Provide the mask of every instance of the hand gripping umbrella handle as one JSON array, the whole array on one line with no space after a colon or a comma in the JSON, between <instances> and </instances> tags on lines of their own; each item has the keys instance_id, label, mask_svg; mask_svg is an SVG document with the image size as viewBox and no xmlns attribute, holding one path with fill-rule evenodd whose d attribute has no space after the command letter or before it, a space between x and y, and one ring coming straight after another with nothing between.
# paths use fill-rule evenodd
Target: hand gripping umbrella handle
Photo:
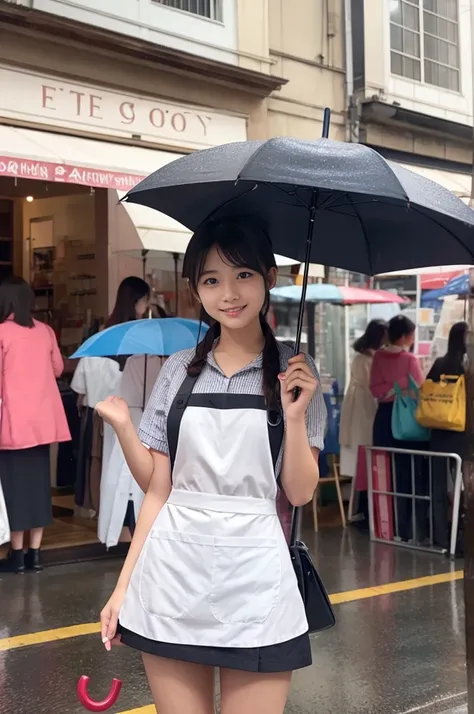
<instances>
[{"instance_id":1,"label":"hand gripping umbrella handle","mask_svg":"<svg viewBox=\"0 0 474 714\"><path fill-rule=\"evenodd\" d=\"M77 686L77 694L80 702L85 709L92 712L101 712L106 711L112 707L116 702L120 693L122 685L122 681L118 679L114 678L109 692L105 699L99 702L97 702L91 699L88 693L88 689L89 677L84 675L79 680Z\"/></svg>"}]
</instances>

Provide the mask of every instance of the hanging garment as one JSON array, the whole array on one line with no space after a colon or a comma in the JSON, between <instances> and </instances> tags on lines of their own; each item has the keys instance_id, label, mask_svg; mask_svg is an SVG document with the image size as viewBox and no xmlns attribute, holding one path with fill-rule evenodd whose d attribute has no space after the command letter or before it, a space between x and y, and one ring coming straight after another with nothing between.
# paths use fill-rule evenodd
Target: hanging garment
<instances>
[{"instance_id":1,"label":"hanging garment","mask_svg":"<svg viewBox=\"0 0 474 714\"><path fill-rule=\"evenodd\" d=\"M203 648L203 659L208 648L263 648L291 641L295 642L309 630L286 540L277 515L275 466L279 449L271 435L264 398L255 394L207 393L190 393L188 377L174 400L168 416L168 439L172 470L173 487L168 500L156 518L135 568L120 615L120 624L126 631L155 642L183 644ZM217 651L216 667L221 664Z\"/></svg>"},{"instance_id":2,"label":"hanging garment","mask_svg":"<svg viewBox=\"0 0 474 714\"><path fill-rule=\"evenodd\" d=\"M111 427L105 423L104 428L104 441L100 490L100 503L98 523L98 539L109 548L117 545L123 527L129 501L133 502L134 513L136 520L144 498L144 494L134 479L127 465L119 442ZM121 396L128 403L133 425L138 429L142 415L145 357L135 355L127 360L120 383L116 391L117 396ZM147 357L147 388L145 397L147 402L164 360L159 357Z\"/></svg>"},{"instance_id":3,"label":"hanging garment","mask_svg":"<svg viewBox=\"0 0 474 714\"><path fill-rule=\"evenodd\" d=\"M82 405L84 409L82 414L80 435L77 447L77 465L75 477L75 505L88 510L96 510L92 503L90 482L92 465L95 473L101 466L104 449L106 458L110 455L110 446L114 432L108 425L104 425L101 437L103 446L99 454L95 448L93 455L93 447L97 445L97 424L94 418L94 409L96 404L110 396L116 394L121 377L121 367L115 359L103 357L81 358L76 368L71 384L72 390L82 397Z\"/></svg>"},{"instance_id":4,"label":"hanging garment","mask_svg":"<svg viewBox=\"0 0 474 714\"><path fill-rule=\"evenodd\" d=\"M373 424L378 404L370 392L370 374L373 357L367 354L357 354L352 362L350 383L342 404L339 439L340 445L340 470L341 476L355 477L358 469L359 446L372 446L372 438Z\"/></svg>"}]
</instances>

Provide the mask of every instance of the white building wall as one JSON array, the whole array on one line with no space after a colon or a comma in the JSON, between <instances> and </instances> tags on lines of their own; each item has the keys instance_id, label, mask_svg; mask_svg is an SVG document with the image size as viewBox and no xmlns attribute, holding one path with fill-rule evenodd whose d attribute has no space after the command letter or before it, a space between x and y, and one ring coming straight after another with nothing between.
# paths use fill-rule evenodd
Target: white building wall
<instances>
[{"instance_id":1,"label":"white building wall","mask_svg":"<svg viewBox=\"0 0 474 714\"><path fill-rule=\"evenodd\" d=\"M386 0L385 5L384 28L385 50L384 62L386 69L386 76L387 98L390 102L397 101L405 108L447 120L464 124L473 124L472 50L471 43L471 13L470 0L459 0L459 36L460 76L461 84L459 92L445 90L429 84L408 80L404 78L390 73L390 0Z\"/></svg>"},{"instance_id":2,"label":"white building wall","mask_svg":"<svg viewBox=\"0 0 474 714\"><path fill-rule=\"evenodd\" d=\"M18 4L96 26L182 51L193 53L214 60L234 64L238 64L237 45L237 17L236 0L221 0L223 6L222 10L223 22L219 22L186 12L166 7L149 0L18 0Z\"/></svg>"}]
</instances>

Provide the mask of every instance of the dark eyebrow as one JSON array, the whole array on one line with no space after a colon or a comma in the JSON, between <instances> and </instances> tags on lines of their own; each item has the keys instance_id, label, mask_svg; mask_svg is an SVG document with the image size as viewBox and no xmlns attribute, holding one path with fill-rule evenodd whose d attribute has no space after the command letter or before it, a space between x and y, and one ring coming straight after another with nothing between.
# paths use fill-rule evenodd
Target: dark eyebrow
<instances>
[{"instance_id":1,"label":"dark eyebrow","mask_svg":"<svg viewBox=\"0 0 474 714\"><path fill-rule=\"evenodd\" d=\"M201 277L202 277L206 275L215 274L219 272L216 270L206 270L202 272Z\"/></svg>"}]
</instances>

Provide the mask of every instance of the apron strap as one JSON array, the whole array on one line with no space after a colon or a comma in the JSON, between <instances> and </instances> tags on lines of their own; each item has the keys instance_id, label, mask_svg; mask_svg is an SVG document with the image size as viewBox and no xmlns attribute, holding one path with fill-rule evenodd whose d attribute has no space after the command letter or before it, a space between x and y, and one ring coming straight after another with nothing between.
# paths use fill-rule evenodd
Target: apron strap
<instances>
[{"instance_id":1,"label":"apron strap","mask_svg":"<svg viewBox=\"0 0 474 714\"><path fill-rule=\"evenodd\" d=\"M199 375L195 376L187 375L180 387L172 404L168 415L167 424L167 433L172 479L173 470L177 452L180 424ZM284 423L282 411L267 412L268 434L273 466L275 471L284 435Z\"/></svg>"},{"instance_id":2,"label":"apron strap","mask_svg":"<svg viewBox=\"0 0 474 714\"><path fill-rule=\"evenodd\" d=\"M180 424L189 400L199 375L195 376L187 375L181 385L171 406L167 420L167 433L169 452L171 467L171 480L177 452Z\"/></svg>"}]
</instances>

